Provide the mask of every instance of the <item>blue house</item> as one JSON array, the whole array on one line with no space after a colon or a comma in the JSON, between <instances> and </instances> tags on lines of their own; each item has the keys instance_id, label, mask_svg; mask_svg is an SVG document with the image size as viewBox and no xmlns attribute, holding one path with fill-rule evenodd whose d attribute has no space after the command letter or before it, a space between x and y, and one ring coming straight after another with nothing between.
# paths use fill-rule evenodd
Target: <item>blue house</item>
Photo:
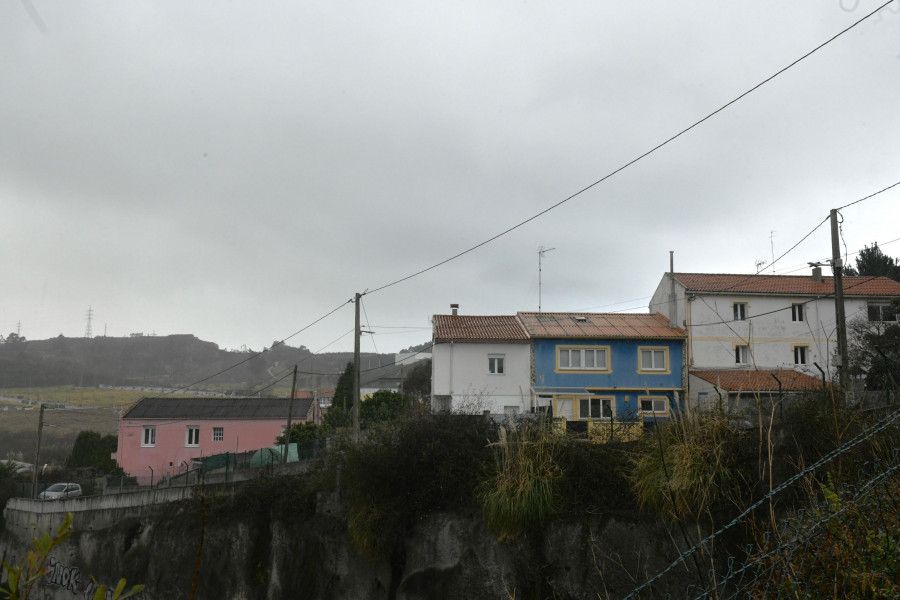
<instances>
[{"instance_id":1,"label":"blue house","mask_svg":"<svg viewBox=\"0 0 900 600\"><path fill-rule=\"evenodd\" d=\"M670 326L668 318L660 314L549 313L519 312L517 316L533 341L532 389L538 406L550 408L554 417L563 417L569 422L594 420L627 421L668 418L683 399L684 381L683 357L686 334L682 328Z\"/></svg>"}]
</instances>

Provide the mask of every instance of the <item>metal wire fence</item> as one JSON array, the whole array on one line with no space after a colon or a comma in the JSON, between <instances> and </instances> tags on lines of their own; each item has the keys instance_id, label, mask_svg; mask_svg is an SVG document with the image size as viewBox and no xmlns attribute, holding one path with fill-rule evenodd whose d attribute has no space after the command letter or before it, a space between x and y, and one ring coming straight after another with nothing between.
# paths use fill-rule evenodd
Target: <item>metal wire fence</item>
<instances>
[{"instance_id":1,"label":"metal wire fence","mask_svg":"<svg viewBox=\"0 0 900 600\"><path fill-rule=\"evenodd\" d=\"M895 431L900 421L900 410L893 408L879 420L770 491L730 521L679 555L666 567L633 589L625 598L647 598L674 597L671 590L683 587L687 568L702 565L682 597L698 600L712 598L719 600L784 598L799 599L828 598L900 598L900 451L888 448L877 459L871 458L857 474L855 484L834 483L826 473L863 443L875 442L888 430ZM804 508L772 519L766 531L761 531L755 517L772 502L783 496L786 504L799 495L810 497ZM729 550L729 534L757 531L748 538L757 540L739 550Z\"/></svg>"}]
</instances>

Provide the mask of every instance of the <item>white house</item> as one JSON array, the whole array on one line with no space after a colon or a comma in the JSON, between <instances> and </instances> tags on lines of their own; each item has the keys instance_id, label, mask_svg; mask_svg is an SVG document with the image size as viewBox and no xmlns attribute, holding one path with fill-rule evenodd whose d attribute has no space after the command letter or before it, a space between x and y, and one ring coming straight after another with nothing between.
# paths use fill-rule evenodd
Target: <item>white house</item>
<instances>
[{"instance_id":1,"label":"white house","mask_svg":"<svg viewBox=\"0 0 900 600\"><path fill-rule=\"evenodd\" d=\"M532 396L530 387L532 358L530 337L515 316L473 316L457 314L457 307L453 305L453 315L433 315L432 379L432 410L436 412L450 411L468 413L516 414L531 411Z\"/></svg>"},{"instance_id":2,"label":"white house","mask_svg":"<svg viewBox=\"0 0 900 600\"><path fill-rule=\"evenodd\" d=\"M771 370L795 370L819 380L824 372L829 375L835 371L834 357L837 343L833 277L728 274L665 273L649 304L650 313L660 312L670 318L670 322L687 329L686 362L692 373L689 383L691 398L696 398L697 390L704 387L693 373L702 371L706 384L715 378L714 370ZM843 277L845 319L897 320L890 301L900 298L900 283L883 277ZM790 377L790 381L801 381L797 385L808 386L809 380Z\"/></svg>"}]
</instances>

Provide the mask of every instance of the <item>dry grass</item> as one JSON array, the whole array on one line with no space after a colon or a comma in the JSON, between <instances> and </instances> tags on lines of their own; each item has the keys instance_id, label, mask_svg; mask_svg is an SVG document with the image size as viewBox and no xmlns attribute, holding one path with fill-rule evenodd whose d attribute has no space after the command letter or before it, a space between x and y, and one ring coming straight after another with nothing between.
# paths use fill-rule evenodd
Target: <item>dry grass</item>
<instances>
[{"instance_id":1,"label":"dry grass","mask_svg":"<svg viewBox=\"0 0 900 600\"><path fill-rule=\"evenodd\" d=\"M58 386L42 388L14 388L0 389L0 397L28 400L45 403L95 407L125 407L152 393L144 391L112 389L93 387Z\"/></svg>"},{"instance_id":2,"label":"dry grass","mask_svg":"<svg viewBox=\"0 0 900 600\"><path fill-rule=\"evenodd\" d=\"M117 434L118 422L117 413L108 408L87 408L62 410L49 409L45 410L42 440L42 463L63 464L68 457L78 433L85 430L97 431L102 434ZM33 462L39 416L39 410L35 407L21 408L5 403L0 405L0 458L15 458L29 462Z\"/></svg>"}]
</instances>

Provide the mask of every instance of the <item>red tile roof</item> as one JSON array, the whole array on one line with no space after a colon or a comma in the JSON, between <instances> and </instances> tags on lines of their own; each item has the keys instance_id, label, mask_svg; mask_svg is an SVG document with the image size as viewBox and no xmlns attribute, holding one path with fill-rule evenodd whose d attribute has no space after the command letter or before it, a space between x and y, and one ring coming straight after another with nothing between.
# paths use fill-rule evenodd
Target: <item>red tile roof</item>
<instances>
[{"instance_id":1,"label":"red tile roof","mask_svg":"<svg viewBox=\"0 0 900 600\"><path fill-rule=\"evenodd\" d=\"M433 322L434 341L525 341L529 339L527 333L515 316L484 316L462 315L434 315Z\"/></svg>"},{"instance_id":2,"label":"red tile roof","mask_svg":"<svg viewBox=\"0 0 900 600\"><path fill-rule=\"evenodd\" d=\"M691 370L689 374L729 391L779 391L779 384L772 375L776 375L781 382L783 391L809 391L821 389L822 385L821 379L790 369L721 369L717 370Z\"/></svg>"},{"instance_id":3,"label":"red tile roof","mask_svg":"<svg viewBox=\"0 0 900 600\"><path fill-rule=\"evenodd\" d=\"M682 339L687 336L682 328L670 326L667 318L659 313L653 314L623 313L549 313L519 312L518 317L532 337L597 338L648 339Z\"/></svg>"},{"instance_id":4,"label":"red tile roof","mask_svg":"<svg viewBox=\"0 0 900 600\"><path fill-rule=\"evenodd\" d=\"M773 275L674 273L675 279L685 287L688 292L765 294L822 296L834 294L833 277L823 277L822 282L815 282L811 276L795 276ZM884 277L854 277L843 277L844 296L900 296L900 283Z\"/></svg>"}]
</instances>

